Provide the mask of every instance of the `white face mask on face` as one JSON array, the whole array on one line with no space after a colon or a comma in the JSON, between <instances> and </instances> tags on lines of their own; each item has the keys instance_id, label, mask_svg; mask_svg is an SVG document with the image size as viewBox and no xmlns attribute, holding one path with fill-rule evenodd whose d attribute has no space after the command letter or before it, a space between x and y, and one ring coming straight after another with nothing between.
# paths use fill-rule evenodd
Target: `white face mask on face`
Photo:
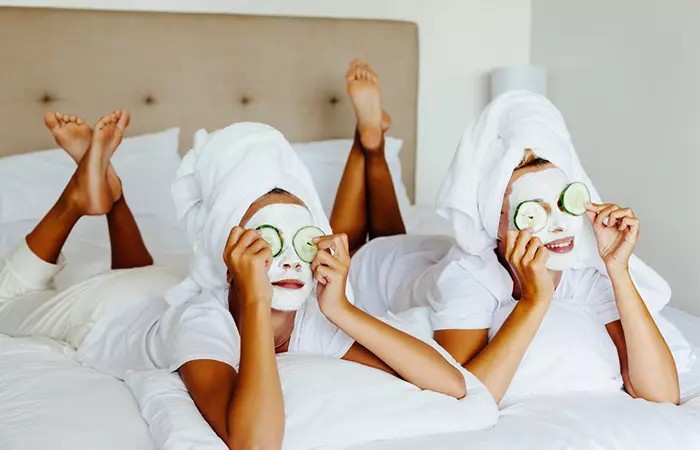
<instances>
[{"instance_id":1,"label":"white face mask on face","mask_svg":"<svg viewBox=\"0 0 700 450\"><path fill-rule=\"evenodd\" d=\"M262 225L269 225L275 227L280 233L282 240L282 249L280 254L274 258L269 273L270 281L273 285L272 308L281 311L295 311L300 309L313 292L314 282L310 264L304 262L297 254L293 247L292 240L297 231L305 226L314 225L313 217L306 207L294 204L278 204L265 206L255 213L245 225L246 229L255 229Z\"/></svg>"},{"instance_id":2,"label":"white face mask on face","mask_svg":"<svg viewBox=\"0 0 700 450\"><path fill-rule=\"evenodd\" d=\"M512 191L509 197L509 229L516 229L514 222L514 217L516 209L521 202L534 200L540 202L548 212L548 218L546 226L540 231L535 234L549 250L549 258L547 264L547 269L560 271L572 268L580 259L583 245L587 245L588 241L584 235L585 216L574 216L562 211L559 207L559 201L561 193L568 185L569 181L563 171L557 168L553 168L526 174L519 178L512 186Z\"/></svg>"}]
</instances>

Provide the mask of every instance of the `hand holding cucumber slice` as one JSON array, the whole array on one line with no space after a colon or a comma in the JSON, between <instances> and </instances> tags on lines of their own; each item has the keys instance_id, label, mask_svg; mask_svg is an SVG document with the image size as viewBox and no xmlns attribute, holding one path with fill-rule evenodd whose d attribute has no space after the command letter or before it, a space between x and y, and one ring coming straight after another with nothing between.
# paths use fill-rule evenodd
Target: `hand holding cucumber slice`
<instances>
[{"instance_id":1,"label":"hand holding cucumber slice","mask_svg":"<svg viewBox=\"0 0 700 450\"><path fill-rule=\"evenodd\" d=\"M545 228L548 220L548 215L544 207L536 201L527 201L521 202L517 207L514 214L514 224L518 230L532 229L534 234Z\"/></svg>"},{"instance_id":2,"label":"hand holding cucumber slice","mask_svg":"<svg viewBox=\"0 0 700 450\"><path fill-rule=\"evenodd\" d=\"M318 246L313 241L313 239L324 235L326 234L319 228L315 226L306 226L297 231L292 241L295 251L302 261L308 263L312 263L318 251Z\"/></svg>"},{"instance_id":3,"label":"hand holding cucumber slice","mask_svg":"<svg viewBox=\"0 0 700 450\"><path fill-rule=\"evenodd\" d=\"M271 247L271 250L274 258L282 252L283 244L282 238L278 229L271 225L261 225L255 230L261 231L262 239L266 241Z\"/></svg>"},{"instance_id":4,"label":"hand holding cucumber slice","mask_svg":"<svg viewBox=\"0 0 700 450\"><path fill-rule=\"evenodd\" d=\"M570 184L563 190L559 201L561 209L567 213L576 216L580 216L586 213L586 203L590 203L591 199L590 192L586 184L579 182L574 182Z\"/></svg>"}]
</instances>

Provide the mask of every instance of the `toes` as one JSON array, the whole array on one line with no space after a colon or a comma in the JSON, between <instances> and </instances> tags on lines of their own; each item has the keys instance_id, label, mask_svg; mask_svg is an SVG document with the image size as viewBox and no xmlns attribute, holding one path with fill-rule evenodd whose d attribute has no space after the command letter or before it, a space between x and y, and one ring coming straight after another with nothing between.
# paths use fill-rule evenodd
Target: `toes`
<instances>
[{"instance_id":1,"label":"toes","mask_svg":"<svg viewBox=\"0 0 700 450\"><path fill-rule=\"evenodd\" d=\"M120 116L116 126L120 129L123 130L129 125L130 119L130 115L129 111L125 110L124 111L120 111Z\"/></svg>"},{"instance_id":2,"label":"toes","mask_svg":"<svg viewBox=\"0 0 700 450\"><path fill-rule=\"evenodd\" d=\"M44 120L46 127L52 130L58 125L57 113L52 112L48 111L44 111Z\"/></svg>"},{"instance_id":3,"label":"toes","mask_svg":"<svg viewBox=\"0 0 700 450\"><path fill-rule=\"evenodd\" d=\"M85 122L83 118L81 117L77 117L76 122L79 125L83 125Z\"/></svg>"},{"instance_id":4,"label":"toes","mask_svg":"<svg viewBox=\"0 0 700 450\"><path fill-rule=\"evenodd\" d=\"M75 123L77 119L77 117L75 116L70 116L68 120L69 121Z\"/></svg>"}]
</instances>

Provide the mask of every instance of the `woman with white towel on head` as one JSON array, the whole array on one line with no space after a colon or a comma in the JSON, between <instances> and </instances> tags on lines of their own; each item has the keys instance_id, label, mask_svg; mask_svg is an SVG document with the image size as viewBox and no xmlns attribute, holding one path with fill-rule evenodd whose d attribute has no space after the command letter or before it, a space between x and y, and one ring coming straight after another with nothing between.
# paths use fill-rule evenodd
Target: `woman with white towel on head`
<instances>
[{"instance_id":1,"label":"woman with white towel on head","mask_svg":"<svg viewBox=\"0 0 700 450\"><path fill-rule=\"evenodd\" d=\"M371 241L354 256L351 280L362 295L362 307L374 314L402 311L417 306L430 305L435 340L488 387L497 402L525 395L583 391L617 391L623 386L632 397L658 402L679 403L678 369L683 369L693 357L692 349L677 330L656 313L670 300L670 289L663 279L632 254L639 235L639 221L631 209L603 203L579 162L560 112L546 98L527 92L510 92L493 101L464 134L438 198L438 211L452 222L457 242L431 237L401 236Z\"/></svg>"},{"instance_id":2,"label":"woman with white towel on head","mask_svg":"<svg viewBox=\"0 0 700 450\"><path fill-rule=\"evenodd\" d=\"M93 130L74 118L61 125L61 144L68 151L81 147L77 170L57 202L18 248L0 263L0 332L16 336L44 336L68 342L76 349L79 362L123 379L129 371L164 369L178 372L203 417L230 448L281 448L285 420L281 385L275 355L286 351L343 359L393 374L423 389L462 399L466 394L465 376L432 346L354 307L352 290L346 283L351 258L346 235L332 233L309 173L280 132L266 125L254 123L235 124L208 135L203 129L196 134L194 148L184 157L172 187L177 214L184 220L194 255L185 281L153 263L121 194L121 183L108 162L120 144L130 118L127 111L118 111L100 120ZM57 293L53 286L54 279L64 265L60 250L77 222L85 215L107 215L115 269ZM77 143L71 136L82 131L93 136Z\"/></svg>"}]
</instances>

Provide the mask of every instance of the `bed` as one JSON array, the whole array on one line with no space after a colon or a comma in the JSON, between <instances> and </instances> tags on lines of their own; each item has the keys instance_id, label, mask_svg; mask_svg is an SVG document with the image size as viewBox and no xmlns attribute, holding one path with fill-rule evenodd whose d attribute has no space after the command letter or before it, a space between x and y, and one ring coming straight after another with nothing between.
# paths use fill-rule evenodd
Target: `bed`
<instances>
[{"instance_id":1,"label":"bed","mask_svg":"<svg viewBox=\"0 0 700 450\"><path fill-rule=\"evenodd\" d=\"M0 121L14 125L3 129L0 158L0 258L13 248L39 219L71 172L73 164L61 151L29 153L55 147L41 123L43 109L84 113L91 122L112 107L131 108L134 118L129 135L151 135L135 138L115 155L114 163L123 180L125 192L156 262L186 273L189 254L184 233L168 203L168 185L177 166L178 156L189 148L193 131L199 128L215 129L235 121L254 120L270 123L287 136L308 165L316 165L325 178L315 180L328 210L353 131L352 112L345 96L343 76L347 61L357 56L374 62L382 78L384 106L395 118L388 158L410 234L449 234L450 227L429 208L411 205L414 189L418 63L418 31L415 24L401 22L125 12L0 8L0 61ZM77 364L72 349L48 339L0 337L0 449L156 449L131 391L121 381ZM700 448L700 364L696 364L682 375L683 406L658 405L632 399L623 393L533 397L501 409L499 423L490 430L465 433L447 433L365 443L357 449L565 449ZM107 269L109 252L106 226L102 218L82 219L63 251L70 263L57 282L64 286ZM695 346L700 348L700 319L667 306L662 314L678 326Z\"/></svg>"}]
</instances>

